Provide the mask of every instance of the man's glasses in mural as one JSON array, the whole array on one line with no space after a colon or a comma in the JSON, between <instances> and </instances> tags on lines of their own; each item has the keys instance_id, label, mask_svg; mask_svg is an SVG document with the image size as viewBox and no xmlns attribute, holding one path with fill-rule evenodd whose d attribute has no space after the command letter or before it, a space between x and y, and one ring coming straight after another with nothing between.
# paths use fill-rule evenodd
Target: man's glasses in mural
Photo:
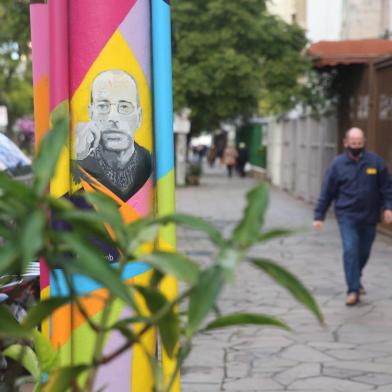
<instances>
[{"instance_id":1,"label":"man's glasses in mural","mask_svg":"<svg viewBox=\"0 0 392 392\"><path fill-rule=\"evenodd\" d=\"M97 101L99 102L94 102L93 106L97 114L106 115L108 115L111 111L112 106L114 106L119 114L124 115L132 115L136 110L136 109L135 105L130 102L125 101L121 101L117 103L112 103L109 101Z\"/></svg>"}]
</instances>

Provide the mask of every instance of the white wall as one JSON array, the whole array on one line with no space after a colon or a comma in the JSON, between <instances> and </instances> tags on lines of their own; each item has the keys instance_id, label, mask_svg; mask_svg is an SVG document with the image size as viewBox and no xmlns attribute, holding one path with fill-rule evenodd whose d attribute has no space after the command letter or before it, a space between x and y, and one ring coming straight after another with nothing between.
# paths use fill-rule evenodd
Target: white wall
<instances>
[{"instance_id":1,"label":"white wall","mask_svg":"<svg viewBox=\"0 0 392 392\"><path fill-rule=\"evenodd\" d=\"M276 118L271 118L266 127L265 128L263 138L267 145L267 175L273 185L281 188L282 160L283 149L282 146L282 130L283 124L282 122L278 122Z\"/></svg>"},{"instance_id":2,"label":"white wall","mask_svg":"<svg viewBox=\"0 0 392 392\"><path fill-rule=\"evenodd\" d=\"M341 32L343 9L343 0L311 0L307 2L307 36L311 42L315 42L323 40L341 40Z\"/></svg>"},{"instance_id":3,"label":"white wall","mask_svg":"<svg viewBox=\"0 0 392 392\"><path fill-rule=\"evenodd\" d=\"M384 35L390 24L389 15L389 0L344 0L344 6L342 30L342 39L357 39L380 38Z\"/></svg>"}]
</instances>

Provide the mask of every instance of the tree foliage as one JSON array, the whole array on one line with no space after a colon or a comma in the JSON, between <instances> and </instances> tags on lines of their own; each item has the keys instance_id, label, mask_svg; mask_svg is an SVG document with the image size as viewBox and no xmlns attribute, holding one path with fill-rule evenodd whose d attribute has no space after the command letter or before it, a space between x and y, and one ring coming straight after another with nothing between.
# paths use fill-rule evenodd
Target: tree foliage
<instances>
[{"instance_id":1,"label":"tree foliage","mask_svg":"<svg viewBox=\"0 0 392 392\"><path fill-rule=\"evenodd\" d=\"M32 82L30 36L29 7L29 0L2 0L0 6L0 105L4 105L8 107L9 125L8 130L10 130L16 119L26 114L30 114L33 110L33 101Z\"/></svg>"},{"instance_id":2,"label":"tree foliage","mask_svg":"<svg viewBox=\"0 0 392 392\"><path fill-rule=\"evenodd\" d=\"M210 130L218 126L221 121L228 121L259 113L266 114L291 108L302 97L302 89L299 79L309 68L309 62L300 54L307 42L303 30L297 25L290 25L278 18L269 14L266 9L266 0L249 0L245 1L227 0L173 0L173 58L175 106L177 110L186 107L191 108L193 130Z\"/></svg>"}]
</instances>

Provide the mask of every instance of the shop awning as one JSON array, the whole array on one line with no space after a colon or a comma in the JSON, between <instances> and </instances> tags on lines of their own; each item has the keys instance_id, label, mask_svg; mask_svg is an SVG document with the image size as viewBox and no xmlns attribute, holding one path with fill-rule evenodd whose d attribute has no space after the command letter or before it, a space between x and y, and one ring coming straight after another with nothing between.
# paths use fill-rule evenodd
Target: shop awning
<instances>
[{"instance_id":1,"label":"shop awning","mask_svg":"<svg viewBox=\"0 0 392 392\"><path fill-rule=\"evenodd\" d=\"M313 44L307 49L308 56L312 58L316 67L320 68L325 67L332 67L338 65L361 64L366 64L378 59L392 54L392 40L378 39L368 39L364 40L325 41L321 41Z\"/></svg>"}]
</instances>

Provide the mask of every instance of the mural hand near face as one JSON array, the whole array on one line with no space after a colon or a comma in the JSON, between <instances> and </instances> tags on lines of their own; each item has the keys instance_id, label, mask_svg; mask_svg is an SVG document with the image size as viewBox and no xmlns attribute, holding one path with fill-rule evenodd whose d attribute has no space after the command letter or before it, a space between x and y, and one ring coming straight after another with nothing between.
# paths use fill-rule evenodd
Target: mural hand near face
<instances>
[{"instance_id":1,"label":"mural hand near face","mask_svg":"<svg viewBox=\"0 0 392 392\"><path fill-rule=\"evenodd\" d=\"M94 151L98 146L101 139L102 127L101 123L96 121L91 121L87 123L80 123L76 125L75 132L75 148L76 160L82 160L88 157L92 151Z\"/></svg>"}]
</instances>

